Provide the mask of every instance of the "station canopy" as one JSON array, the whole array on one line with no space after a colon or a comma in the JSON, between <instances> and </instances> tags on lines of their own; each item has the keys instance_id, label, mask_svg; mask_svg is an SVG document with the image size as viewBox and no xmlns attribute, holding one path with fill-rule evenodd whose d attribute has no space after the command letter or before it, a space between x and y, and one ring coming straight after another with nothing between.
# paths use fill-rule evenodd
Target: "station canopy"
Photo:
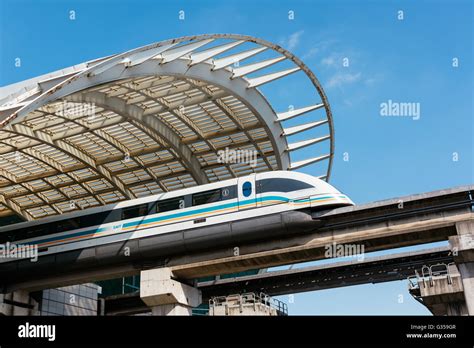
<instances>
[{"instance_id":1,"label":"station canopy","mask_svg":"<svg viewBox=\"0 0 474 348\"><path fill-rule=\"evenodd\" d=\"M302 61L280 46L253 37L229 34L210 34L167 40L81 64L0 88L0 225L17 221L34 220L75 210L99 206L159 193L270 170L293 170L317 163L319 172L313 174L325 180L329 179L334 147L332 116L326 96L315 76ZM289 95L292 105L282 109L281 103L271 103L262 92L278 83L280 94ZM299 94L312 88L313 102L301 105ZM254 153L253 161L232 161L233 156L242 156ZM296 74L305 74L287 86L285 80ZM304 158L297 154L303 147L311 155ZM226 160L222 159L225 150L231 156ZM307 85L299 85L303 79Z\"/></svg>"}]
</instances>

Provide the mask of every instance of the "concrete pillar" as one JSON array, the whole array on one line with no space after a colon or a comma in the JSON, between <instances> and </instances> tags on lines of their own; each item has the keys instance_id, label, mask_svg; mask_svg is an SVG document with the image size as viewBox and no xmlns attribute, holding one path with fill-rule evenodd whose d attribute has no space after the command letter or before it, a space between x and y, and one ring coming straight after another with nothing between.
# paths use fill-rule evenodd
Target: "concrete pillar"
<instances>
[{"instance_id":1,"label":"concrete pillar","mask_svg":"<svg viewBox=\"0 0 474 348\"><path fill-rule=\"evenodd\" d=\"M418 281L420 295L424 304L433 314L438 316L451 315L469 315L464 300L464 291L461 277L455 265L450 266L449 276L446 274L431 277L426 277Z\"/></svg>"},{"instance_id":2,"label":"concrete pillar","mask_svg":"<svg viewBox=\"0 0 474 348\"><path fill-rule=\"evenodd\" d=\"M25 291L21 290L13 292L13 301L20 304L29 305L30 299L29 293ZM13 315L16 316L28 315L30 310L26 307L14 306L13 309Z\"/></svg>"},{"instance_id":3,"label":"concrete pillar","mask_svg":"<svg viewBox=\"0 0 474 348\"><path fill-rule=\"evenodd\" d=\"M147 306L151 308L153 315L192 315L192 307L197 307L202 301L202 296L199 290L191 286L172 279L172 273L170 268L159 268L157 269L146 270L141 272L140 297Z\"/></svg>"},{"instance_id":4,"label":"concrete pillar","mask_svg":"<svg viewBox=\"0 0 474 348\"><path fill-rule=\"evenodd\" d=\"M11 300L11 293L7 293L9 294L0 294L0 315L7 316L9 316L13 314L13 309L11 305L6 302L6 301Z\"/></svg>"},{"instance_id":5,"label":"concrete pillar","mask_svg":"<svg viewBox=\"0 0 474 348\"><path fill-rule=\"evenodd\" d=\"M456 223L457 235L449 237L450 248L453 254L454 264L448 265L449 275L435 275L427 278L424 274L421 280L418 280L419 292L424 304L436 315L474 315L474 220L469 220ZM417 295L415 288L414 295Z\"/></svg>"},{"instance_id":6,"label":"concrete pillar","mask_svg":"<svg viewBox=\"0 0 474 348\"><path fill-rule=\"evenodd\" d=\"M22 290L18 290L11 293L4 294L0 294L0 315L13 316L17 316L38 315L38 303L32 298L30 296L29 292Z\"/></svg>"},{"instance_id":7,"label":"concrete pillar","mask_svg":"<svg viewBox=\"0 0 474 348\"><path fill-rule=\"evenodd\" d=\"M460 274L464 291L464 298L467 309L469 315L474 315L474 221L471 220L456 223L457 235L449 237L450 246L453 253L454 259Z\"/></svg>"},{"instance_id":8,"label":"concrete pillar","mask_svg":"<svg viewBox=\"0 0 474 348\"><path fill-rule=\"evenodd\" d=\"M166 304L155 306L154 305L151 309L152 315L161 316L169 316L173 315L182 316L188 316L192 315L192 307L191 307L177 303L173 304Z\"/></svg>"},{"instance_id":9,"label":"concrete pillar","mask_svg":"<svg viewBox=\"0 0 474 348\"><path fill-rule=\"evenodd\" d=\"M263 297L254 293L248 293L240 295L232 295L213 298L210 302L209 313L210 316L270 316L287 315L287 307L283 306L276 307L271 305L276 301L267 296ZM277 308L281 308L280 312Z\"/></svg>"},{"instance_id":10,"label":"concrete pillar","mask_svg":"<svg viewBox=\"0 0 474 348\"><path fill-rule=\"evenodd\" d=\"M466 305L469 315L474 315L474 262L470 262L468 263L462 263L458 265L459 272L461 276L464 290L464 296Z\"/></svg>"}]
</instances>

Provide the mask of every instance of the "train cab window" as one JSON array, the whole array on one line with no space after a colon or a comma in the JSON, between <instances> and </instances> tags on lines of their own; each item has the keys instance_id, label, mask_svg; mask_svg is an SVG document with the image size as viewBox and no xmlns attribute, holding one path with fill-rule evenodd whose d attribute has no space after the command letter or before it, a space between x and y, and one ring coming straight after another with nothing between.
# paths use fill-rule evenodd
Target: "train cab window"
<instances>
[{"instance_id":1,"label":"train cab window","mask_svg":"<svg viewBox=\"0 0 474 348\"><path fill-rule=\"evenodd\" d=\"M148 213L148 204L142 204L140 205L131 207L123 208L122 211L122 220L138 217L147 215Z\"/></svg>"},{"instance_id":2,"label":"train cab window","mask_svg":"<svg viewBox=\"0 0 474 348\"><path fill-rule=\"evenodd\" d=\"M314 186L302 181L292 179L284 178L271 178L269 179L262 179L257 182L257 193L276 192L288 192L306 189L310 188L314 188Z\"/></svg>"},{"instance_id":3,"label":"train cab window","mask_svg":"<svg viewBox=\"0 0 474 348\"><path fill-rule=\"evenodd\" d=\"M158 213L165 212L173 210L183 209L185 206L185 202L184 197L175 197L177 198L173 198L161 201L158 201L156 205L156 212Z\"/></svg>"},{"instance_id":4,"label":"train cab window","mask_svg":"<svg viewBox=\"0 0 474 348\"><path fill-rule=\"evenodd\" d=\"M216 190L212 190L204 192L197 193L192 195L192 204L193 206L211 203L216 202L221 200L221 189L214 189Z\"/></svg>"}]
</instances>

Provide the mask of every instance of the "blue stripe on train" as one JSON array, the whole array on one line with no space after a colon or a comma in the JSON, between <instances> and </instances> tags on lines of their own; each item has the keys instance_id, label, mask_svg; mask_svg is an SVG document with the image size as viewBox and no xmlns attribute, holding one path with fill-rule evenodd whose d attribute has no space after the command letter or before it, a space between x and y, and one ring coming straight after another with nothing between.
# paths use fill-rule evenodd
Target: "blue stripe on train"
<instances>
[{"instance_id":1,"label":"blue stripe on train","mask_svg":"<svg viewBox=\"0 0 474 348\"><path fill-rule=\"evenodd\" d=\"M247 204L256 203L258 199L251 199L242 201L224 204L216 206L178 213L147 219L145 220L133 221L123 224L123 227L130 227L139 226L142 224L152 223L196 214L215 211L216 210L225 209ZM23 243L22 244L28 245L35 244L39 244L52 241L82 236L90 234L113 230L113 226L101 228L68 234L68 235L59 236ZM268 196L259 198L260 201L278 200L284 202L289 202L288 198L280 196ZM324 196L311 199L312 201L330 198L334 196ZM304 199L302 200L298 200L298 202L309 202L309 199ZM121 231L122 234L130 231Z\"/></svg>"}]
</instances>

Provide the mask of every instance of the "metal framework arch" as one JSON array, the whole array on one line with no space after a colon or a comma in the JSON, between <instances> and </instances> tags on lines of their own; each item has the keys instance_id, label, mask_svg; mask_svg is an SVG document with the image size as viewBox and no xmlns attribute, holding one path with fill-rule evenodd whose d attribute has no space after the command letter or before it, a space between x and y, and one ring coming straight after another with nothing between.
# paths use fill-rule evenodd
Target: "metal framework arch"
<instances>
[{"instance_id":1,"label":"metal framework arch","mask_svg":"<svg viewBox=\"0 0 474 348\"><path fill-rule=\"evenodd\" d=\"M267 170L294 170L313 163L325 161L328 169L319 176L327 180L330 175L334 150L334 131L330 107L321 85L311 71L293 54L275 44L253 37L233 34L207 34L167 40L83 64L9 86L0 88L0 175L0 193L0 217L15 214L29 220L69 211L78 204L79 208L116 202L121 200ZM264 84L275 83L298 71L303 71L312 83L320 99L315 104L294 110L278 113L258 88ZM248 163L218 163L217 152L225 148L253 151L259 155L257 167L250 167ZM317 143L328 143L328 151L317 156L294 162L289 154ZM327 128L327 135L290 143L287 137L316 128ZM25 165L10 160L17 151L37 154L37 162L31 164L27 175ZM319 109L324 109L325 117L314 111L314 121L289 127L283 126L287 121ZM70 104L80 111L65 115L60 106ZM284 70L268 71L281 62L288 62L293 66ZM92 118L83 109L91 103L96 109ZM51 166L55 173L42 171L38 162ZM270 52L274 57L262 59L263 52ZM245 65L239 64L247 59L254 60ZM47 154L42 148L50 146Z\"/></svg>"}]
</instances>

